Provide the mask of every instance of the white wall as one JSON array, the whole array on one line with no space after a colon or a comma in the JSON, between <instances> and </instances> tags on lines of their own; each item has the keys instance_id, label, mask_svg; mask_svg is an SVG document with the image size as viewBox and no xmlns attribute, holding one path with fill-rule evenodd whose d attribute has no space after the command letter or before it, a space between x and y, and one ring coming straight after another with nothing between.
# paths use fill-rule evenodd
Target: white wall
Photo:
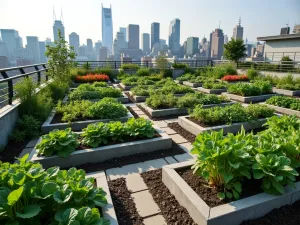
<instances>
[{"instance_id":1,"label":"white wall","mask_svg":"<svg viewBox=\"0 0 300 225\"><path fill-rule=\"evenodd\" d=\"M280 61L281 57L283 56L283 52L285 53L284 55L286 55L290 56L290 58L294 60L295 51L296 52L297 52L296 56L295 61L300 61L300 38L295 39L275 40L270 41L266 41L265 47L264 51L266 56L266 61L272 61L273 51L274 53L273 61Z\"/></svg>"}]
</instances>

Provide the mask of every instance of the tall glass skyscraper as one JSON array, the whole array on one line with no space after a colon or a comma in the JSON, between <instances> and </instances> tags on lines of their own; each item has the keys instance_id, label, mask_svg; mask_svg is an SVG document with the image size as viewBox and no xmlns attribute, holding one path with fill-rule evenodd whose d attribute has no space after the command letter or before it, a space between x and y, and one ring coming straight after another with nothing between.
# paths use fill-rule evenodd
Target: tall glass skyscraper
<instances>
[{"instance_id":1,"label":"tall glass skyscraper","mask_svg":"<svg viewBox=\"0 0 300 225\"><path fill-rule=\"evenodd\" d=\"M151 24L151 51L153 47L155 45L153 44L160 43L160 24L156 22L155 22Z\"/></svg>"},{"instance_id":2,"label":"tall glass skyscraper","mask_svg":"<svg viewBox=\"0 0 300 225\"><path fill-rule=\"evenodd\" d=\"M102 6L102 45L108 48L108 50L111 54L112 50L113 40L113 31L112 14L112 10L110 5L110 8L103 8L103 4Z\"/></svg>"},{"instance_id":3,"label":"tall glass skyscraper","mask_svg":"<svg viewBox=\"0 0 300 225\"><path fill-rule=\"evenodd\" d=\"M169 31L169 48L174 55L179 54L180 50L180 21L179 19L175 19L170 22Z\"/></svg>"},{"instance_id":4,"label":"tall glass skyscraper","mask_svg":"<svg viewBox=\"0 0 300 225\"><path fill-rule=\"evenodd\" d=\"M54 23L53 27L54 41L58 40L58 30L60 30L62 36L65 40L65 31L64 26L61 20L55 20Z\"/></svg>"}]
</instances>

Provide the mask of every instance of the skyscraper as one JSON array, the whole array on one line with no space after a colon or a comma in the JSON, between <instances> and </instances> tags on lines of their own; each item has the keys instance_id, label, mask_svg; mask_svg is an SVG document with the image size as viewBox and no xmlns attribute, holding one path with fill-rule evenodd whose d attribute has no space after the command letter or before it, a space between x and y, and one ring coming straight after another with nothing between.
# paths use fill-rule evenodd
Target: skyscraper
<instances>
[{"instance_id":1,"label":"skyscraper","mask_svg":"<svg viewBox=\"0 0 300 225\"><path fill-rule=\"evenodd\" d=\"M89 52L93 52L93 44L92 39L87 39L87 51Z\"/></svg>"},{"instance_id":2,"label":"skyscraper","mask_svg":"<svg viewBox=\"0 0 300 225\"><path fill-rule=\"evenodd\" d=\"M180 20L176 18L170 22L169 31L169 49L171 50L172 54L177 55L179 53L180 49Z\"/></svg>"},{"instance_id":3,"label":"skyscraper","mask_svg":"<svg viewBox=\"0 0 300 225\"><path fill-rule=\"evenodd\" d=\"M150 34L148 33L143 33L141 37L141 41L143 53L146 55L150 53Z\"/></svg>"},{"instance_id":4,"label":"skyscraper","mask_svg":"<svg viewBox=\"0 0 300 225\"><path fill-rule=\"evenodd\" d=\"M32 63L35 64L40 63L40 54L39 45L39 41L37 36L28 36L26 37L27 41L26 49L27 49L31 52L32 56Z\"/></svg>"},{"instance_id":5,"label":"skyscraper","mask_svg":"<svg viewBox=\"0 0 300 225\"><path fill-rule=\"evenodd\" d=\"M41 63L45 63L47 62L45 54L46 50L46 45L44 41L39 41L39 47L40 61Z\"/></svg>"},{"instance_id":6,"label":"skyscraper","mask_svg":"<svg viewBox=\"0 0 300 225\"><path fill-rule=\"evenodd\" d=\"M57 41L58 39L58 30L60 30L62 36L65 40L65 29L63 24L61 20L55 20L54 22L53 29L54 41Z\"/></svg>"},{"instance_id":7,"label":"skyscraper","mask_svg":"<svg viewBox=\"0 0 300 225\"><path fill-rule=\"evenodd\" d=\"M123 33L125 38L125 42L129 41L127 39L127 35L126 28L124 27L120 27L119 31Z\"/></svg>"},{"instance_id":8,"label":"skyscraper","mask_svg":"<svg viewBox=\"0 0 300 225\"><path fill-rule=\"evenodd\" d=\"M1 37L3 42L6 43L6 47L7 47L9 61L14 60L15 50L19 48L20 48L20 39L18 31L11 29L1 29Z\"/></svg>"},{"instance_id":9,"label":"skyscraper","mask_svg":"<svg viewBox=\"0 0 300 225\"><path fill-rule=\"evenodd\" d=\"M127 30L128 47L128 49L139 49L139 25L137 25L129 24Z\"/></svg>"},{"instance_id":10,"label":"skyscraper","mask_svg":"<svg viewBox=\"0 0 300 225\"><path fill-rule=\"evenodd\" d=\"M227 44L228 42L228 36L226 35L224 35L224 44Z\"/></svg>"},{"instance_id":11,"label":"skyscraper","mask_svg":"<svg viewBox=\"0 0 300 225\"><path fill-rule=\"evenodd\" d=\"M77 33L73 32L69 35L69 45L72 46L73 46L75 53L78 54L78 49L80 45L80 41L79 36Z\"/></svg>"},{"instance_id":12,"label":"skyscraper","mask_svg":"<svg viewBox=\"0 0 300 225\"><path fill-rule=\"evenodd\" d=\"M153 48L154 44L159 43L160 35L160 24L156 22L155 22L151 24L151 49Z\"/></svg>"},{"instance_id":13,"label":"skyscraper","mask_svg":"<svg viewBox=\"0 0 300 225\"><path fill-rule=\"evenodd\" d=\"M237 26L236 24L236 27L233 28L233 38L236 39L243 39L243 27L241 25L241 18L239 18L239 22Z\"/></svg>"},{"instance_id":14,"label":"skyscraper","mask_svg":"<svg viewBox=\"0 0 300 225\"><path fill-rule=\"evenodd\" d=\"M103 8L103 4L102 6L102 45L108 48L108 52L110 53L112 52L113 38L113 31L112 14L112 10L110 5L110 8Z\"/></svg>"},{"instance_id":15,"label":"skyscraper","mask_svg":"<svg viewBox=\"0 0 300 225\"><path fill-rule=\"evenodd\" d=\"M126 43L124 33L122 32L117 32L116 37L117 42L120 49L121 49L126 47Z\"/></svg>"},{"instance_id":16,"label":"skyscraper","mask_svg":"<svg viewBox=\"0 0 300 225\"><path fill-rule=\"evenodd\" d=\"M211 38L211 58L218 60L220 60L223 55L224 36L222 29L218 28L213 32L212 31Z\"/></svg>"},{"instance_id":17,"label":"skyscraper","mask_svg":"<svg viewBox=\"0 0 300 225\"><path fill-rule=\"evenodd\" d=\"M193 55L199 52L198 43L199 45L199 38L197 37L191 37L187 38L186 54L186 55L190 56L194 56Z\"/></svg>"},{"instance_id":18,"label":"skyscraper","mask_svg":"<svg viewBox=\"0 0 300 225\"><path fill-rule=\"evenodd\" d=\"M100 48L102 47L102 43L99 39L96 43L95 41L95 49L96 55L99 55L100 53Z\"/></svg>"}]
</instances>

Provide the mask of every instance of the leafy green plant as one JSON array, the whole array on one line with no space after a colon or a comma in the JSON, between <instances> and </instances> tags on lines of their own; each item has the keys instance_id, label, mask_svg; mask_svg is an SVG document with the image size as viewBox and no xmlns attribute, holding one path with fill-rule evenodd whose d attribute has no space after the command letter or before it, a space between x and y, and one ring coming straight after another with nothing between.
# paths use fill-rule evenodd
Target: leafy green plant
<instances>
[{"instance_id":1,"label":"leafy green plant","mask_svg":"<svg viewBox=\"0 0 300 225\"><path fill-rule=\"evenodd\" d=\"M172 68L177 69L185 69L189 66L187 64L183 63L176 62L172 64Z\"/></svg>"},{"instance_id":2,"label":"leafy green plant","mask_svg":"<svg viewBox=\"0 0 300 225\"><path fill-rule=\"evenodd\" d=\"M208 89L226 89L227 85L225 82L216 82L218 83L210 82L207 82L203 83L202 87Z\"/></svg>"},{"instance_id":3,"label":"leafy green plant","mask_svg":"<svg viewBox=\"0 0 300 225\"><path fill-rule=\"evenodd\" d=\"M126 70L137 70L141 67L140 66L136 64L126 63L128 64L123 64L121 65L121 69Z\"/></svg>"},{"instance_id":4,"label":"leafy green plant","mask_svg":"<svg viewBox=\"0 0 300 225\"><path fill-rule=\"evenodd\" d=\"M162 86L159 90L160 93L165 94L181 94L188 93L192 93L196 92L191 88L186 86L176 84L175 82L175 84L169 83L165 84L163 87Z\"/></svg>"},{"instance_id":5,"label":"leafy green plant","mask_svg":"<svg viewBox=\"0 0 300 225\"><path fill-rule=\"evenodd\" d=\"M276 79L276 87L280 89L295 90L300 90L300 78L296 78L291 74L286 74L288 75Z\"/></svg>"},{"instance_id":6,"label":"leafy green plant","mask_svg":"<svg viewBox=\"0 0 300 225\"><path fill-rule=\"evenodd\" d=\"M154 91L155 89L153 85L149 86L141 85L139 85L131 89L132 94L138 96L149 96L151 91Z\"/></svg>"},{"instance_id":7,"label":"leafy green plant","mask_svg":"<svg viewBox=\"0 0 300 225\"><path fill-rule=\"evenodd\" d=\"M38 136L40 132L40 121L37 120L37 119L30 115L23 115L18 121L14 130L12 134L12 139L17 141L18 142L22 142L24 141Z\"/></svg>"},{"instance_id":8,"label":"leafy green plant","mask_svg":"<svg viewBox=\"0 0 300 225\"><path fill-rule=\"evenodd\" d=\"M108 87L108 84L105 82L95 82L91 84L93 87ZM79 87L81 86L80 84Z\"/></svg>"},{"instance_id":9,"label":"leafy green plant","mask_svg":"<svg viewBox=\"0 0 300 225\"><path fill-rule=\"evenodd\" d=\"M300 100L298 99L285 96L274 96L270 98L265 102L268 104L277 106L285 108L289 108L291 109L300 111Z\"/></svg>"},{"instance_id":10,"label":"leafy green plant","mask_svg":"<svg viewBox=\"0 0 300 225\"><path fill-rule=\"evenodd\" d=\"M136 73L137 76L150 76L151 74L151 70L148 68L139 68L137 72Z\"/></svg>"},{"instance_id":11,"label":"leafy green plant","mask_svg":"<svg viewBox=\"0 0 300 225\"><path fill-rule=\"evenodd\" d=\"M65 103L59 102L58 103L56 107L56 113L61 114L62 116L62 122L71 122L76 120L80 120L82 118L84 119L89 118L89 114L87 113L87 109L93 105L93 103L89 101L85 100L81 100L83 101L74 101Z\"/></svg>"},{"instance_id":12,"label":"leafy green plant","mask_svg":"<svg viewBox=\"0 0 300 225\"><path fill-rule=\"evenodd\" d=\"M238 83L229 85L228 90L229 93L244 96L255 96L272 93L272 86L269 82L265 81L257 81L254 83Z\"/></svg>"},{"instance_id":13,"label":"leafy green plant","mask_svg":"<svg viewBox=\"0 0 300 225\"><path fill-rule=\"evenodd\" d=\"M197 93L189 93L183 96L178 98L177 105L178 108L188 108L193 107L197 105L203 105L218 104L223 103L229 101L223 96L218 96L214 94L207 94L199 93L195 92Z\"/></svg>"},{"instance_id":14,"label":"leafy green plant","mask_svg":"<svg viewBox=\"0 0 300 225\"><path fill-rule=\"evenodd\" d=\"M19 163L10 164L10 163L0 163L1 178L0 181L0 193L1 205L0 224L20 224L24 225L35 224L84 224L88 225L101 224L109 224L109 221L105 219L101 216L97 207L103 207L107 204L106 195L102 188L98 188L94 186L94 178L85 178L85 171L72 168L68 170L60 170L57 166L44 170L40 164L29 161L27 153L23 158L19 159Z\"/></svg>"},{"instance_id":15,"label":"leafy green plant","mask_svg":"<svg viewBox=\"0 0 300 225\"><path fill-rule=\"evenodd\" d=\"M132 76L128 77L124 78L126 79L122 79L122 84L131 86L139 84L138 83L139 77L135 76Z\"/></svg>"},{"instance_id":16,"label":"leafy green plant","mask_svg":"<svg viewBox=\"0 0 300 225\"><path fill-rule=\"evenodd\" d=\"M142 138L143 137L152 138L155 134L155 130L152 125L152 122L143 118L134 119L132 118L125 123L125 128L127 131L127 133L129 136Z\"/></svg>"},{"instance_id":17,"label":"leafy green plant","mask_svg":"<svg viewBox=\"0 0 300 225\"><path fill-rule=\"evenodd\" d=\"M77 140L78 136L76 133L72 132L70 128L68 128L64 130L54 130L52 131L48 134L42 136L41 141L36 147L36 149L39 155L43 155L48 157L53 155L56 154L60 157L66 158L68 156L78 147L79 143Z\"/></svg>"},{"instance_id":18,"label":"leafy green plant","mask_svg":"<svg viewBox=\"0 0 300 225\"><path fill-rule=\"evenodd\" d=\"M234 61L236 64L242 58L246 56L245 52L247 51L246 46L244 43L243 39L237 39L231 38L231 39L228 43L224 44L224 57L229 60Z\"/></svg>"},{"instance_id":19,"label":"leafy green plant","mask_svg":"<svg viewBox=\"0 0 300 225\"><path fill-rule=\"evenodd\" d=\"M252 69L249 69L247 70L247 74L248 78L252 80L256 78L258 75L259 77L259 72L254 69L250 68Z\"/></svg>"},{"instance_id":20,"label":"leafy green plant","mask_svg":"<svg viewBox=\"0 0 300 225\"><path fill-rule=\"evenodd\" d=\"M166 95L158 93L154 93L150 95L150 97L146 99L146 105L154 109L163 108L169 108L176 107L176 105L178 98L177 98L172 94L168 94Z\"/></svg>"},{"instance_id":21,"label":"leafy green plant","mask_svg":"<svg viewBox=\"0 0 300 225\"><path fill-rule=\"evenodd\" d=\"M69 86L67 83L61 82L58 80L54 80L53 82L49 82L45 88L41 91L46 93L46 95L51 97L55 103L59 101L61 98L62 100L68 91L69 87Z\"/></svg>"}]
</instances>

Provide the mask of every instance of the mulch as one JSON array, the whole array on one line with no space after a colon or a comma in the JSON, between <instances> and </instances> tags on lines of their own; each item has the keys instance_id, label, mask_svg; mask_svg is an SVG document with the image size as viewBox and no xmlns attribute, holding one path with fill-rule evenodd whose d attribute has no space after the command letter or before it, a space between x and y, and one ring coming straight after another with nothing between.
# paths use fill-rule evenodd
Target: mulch
<instances>
[{"instance_id":1,"label":"mulch","mask_svg":"<svg viewBox=\"0 0 300 225\"><path fill-rule=\"evenodd\" d=\"M116 158L104 161L104 162L93 163L89 163L78 166L75 167L78 169L83 169L88 173L104 170L108 170L107 169L120 167L131 164L157 159L186 153L185 151L180 148L177 144L173 142L173 145L171 149L161 150L156 151L147 153L143 153Z\"/></svg>"},{"instance_id":2,"label":"mulch","mask_svg":"<svg viewBox=\"0 0 300 225\"><path fill-rule=\"evenodd\" d=\"M178 122L173 122L175 123L168 123L168 127L169 127L175 131L187 140L192 143L195 141L196 136L186 130L180 126Z\"/></svg>"},{"instance_id":3,"label":"mulch","mask_svg":"<svg viewBox=\"0 0 300 225\"><path fill-rule=\"evenodd\" d=\"M140 225L144 224L143 221L142 217L138 214L135 204L131 196L131 192L127 189L126 182L125 178L119 178L119 179L108 181L108 184L113 203L117 218L120 225Z\"/></svg>"},{"instance_id":4,"label":"mulch","mask_svg":"<svg viewBox=\"0 0 300 225\"><path fill-rule=\"evenodd\" d=\"M13 163L15 160L26 146L26 145L28 142L28 140L23 142L17 142L12 140L11 139L0 153L0 161L5 162Z\"/></svg>"},{"instance_id":5,"label":"mulch","mask_svg":"<svg viewBox=\"0 0 300 225\"><path fill-rule=\"evenodd\" d=\"M162 179L162 171L163 170L160 169L142 173L141 175L144 181L148 187L151 194L161 211L161 213L165 219L168 225L196 225L185 208L181 206L176 199L170 192L167 187L163 184Z\"/></svg>"}]
</instances>

